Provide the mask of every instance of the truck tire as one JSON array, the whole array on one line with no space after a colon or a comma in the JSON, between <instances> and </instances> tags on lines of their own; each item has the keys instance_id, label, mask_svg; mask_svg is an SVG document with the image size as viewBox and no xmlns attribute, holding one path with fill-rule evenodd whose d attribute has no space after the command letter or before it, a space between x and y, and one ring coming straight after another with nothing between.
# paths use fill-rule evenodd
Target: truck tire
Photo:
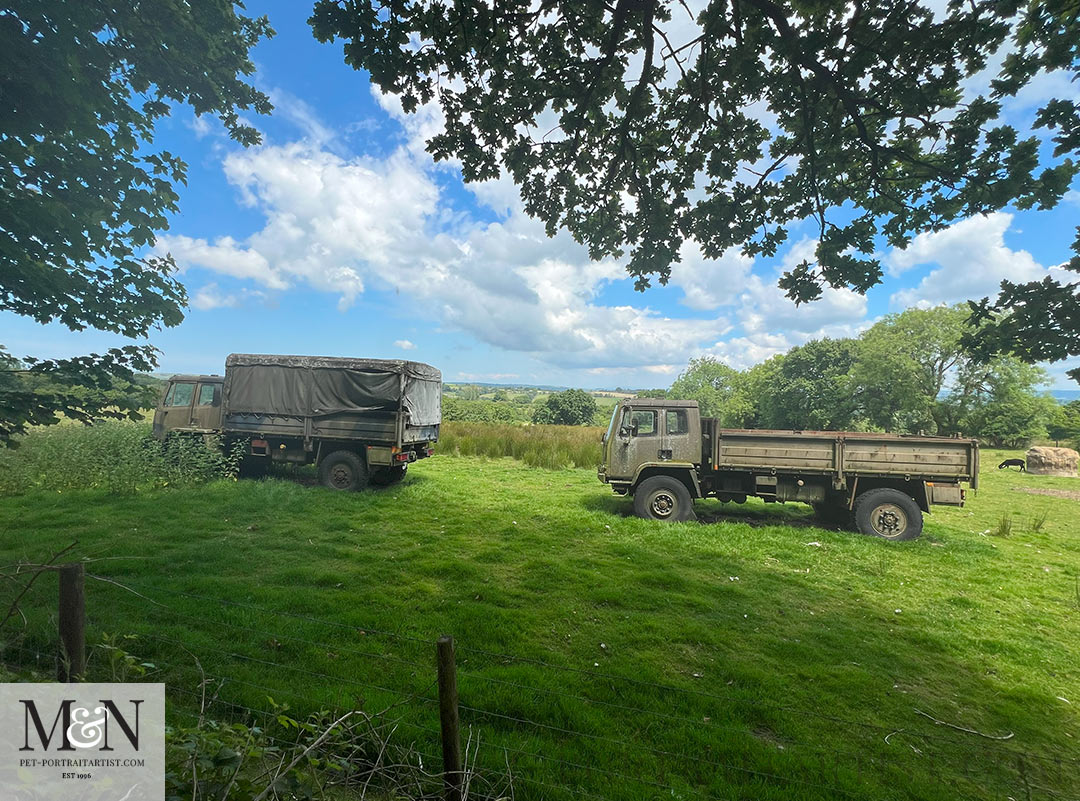
<instances>
[{"instance_id":1,"label":"truck tire","mask_svg":"<svg viewBox=\"0 0 1080 801\"><path fill-rule=\"evenodd\" d=\"M371 485L386 487L399 482L405 477L407 470L407 465L394 465L396 466L382 467L377 468L371 472Z\"/></svg>"},{"instance_id":2,"label":"truck tire","mask_svg":"<svg viewBox=\"0 0 1080 801\"><path fill-rule=\"evenodd\" d=\"M866 535L875 536L894 541L913 540L921 534L923 525L922 511L912 498L899 490L887 488L868 490L857 498L854 505L854 519L858 531Z\"/></svg>"},{"instance_id":3,"label":"truck tire","mask_svg":"<svg viewBox=\"0 0 1080 801\"><path fill-rule=\"evenodd\" d=\"M675 522L690 520L694 518L693 501L685 485L675 477L661 475L648 478L639 485L634 494L634 511L640 518Z\"/></svg>"},{"instance_id":4,"label":"truck tire","mask_svg":"<svg viewBox=\"0 0 1080 801\"><path fill-rule=\"evenodd\" d=\"M358 491L368 486L369 478L367 467L359 455L354 452L346 450L339 450L326 455L319 463L319 478L322 485L331 489L349 491Z\"/></svg>"}]
</instances>

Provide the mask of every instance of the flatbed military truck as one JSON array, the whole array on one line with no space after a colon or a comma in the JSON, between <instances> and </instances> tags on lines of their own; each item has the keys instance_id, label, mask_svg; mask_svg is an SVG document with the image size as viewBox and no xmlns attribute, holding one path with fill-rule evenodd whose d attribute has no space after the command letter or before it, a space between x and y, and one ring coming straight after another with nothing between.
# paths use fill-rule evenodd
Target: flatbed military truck
<instances>
[{"instance_id":1,"label":"flatbed military truck","mask_svg":"<svg viewBox=\"0 0 1080 801\"><path fill-rule=\"evenodd\" d=\"M801 502L811 504L830 522L854 525L860 532L893 540L912 540L922 532L923 516L933 505L963 506L966 495L963 483L977 489L979 458L977 441L968 439L846 432L723 429L716 418L702 418L696 401L632 398L617 403L603 441L603 458L598 477L617 493L632 496L635 513L649 519L680 521L693 518L693 500L708 497L739 503L754 495L768 502Z\"/></svg>"},{"instance_id":2,"label":"flatbed military truck","mask_svg":"<svg viewBox=\"0 0 1080 801\"><path fill-rule=\"evenodd\" d=\"M317 464L320 482L331 489L359 490L371 483L384 486L402 480L410 463L432 455L441 423L441 373L436 367L414 361L298 356L232 354L227 357L224 375L178 375L171 378L154 415L153 433L159 440L171 435L219 435L227 448L238 442L243 449L242 471L255 474L271 463Z\"/></svg>"}]
</instances>

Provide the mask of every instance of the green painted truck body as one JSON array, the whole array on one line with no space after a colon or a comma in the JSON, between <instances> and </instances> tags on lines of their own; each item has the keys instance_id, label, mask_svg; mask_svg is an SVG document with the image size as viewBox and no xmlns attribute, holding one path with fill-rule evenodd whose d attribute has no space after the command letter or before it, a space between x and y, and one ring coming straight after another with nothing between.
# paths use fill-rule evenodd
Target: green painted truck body
<instances>
[{"instance_id":1,"label":"green painted truck body","mask_svg":"<svg viewBox=\"0 0 1080 801\"><path fill-rule=\"evenodd\" d=\"M441 426L441 372L429 365L413 361L249 354L232 354L226 360L225 375L173 376L155 412L153 430L157 438L175 435L220 435L227 447L239 441L245 450L243 468L256 474L270 462L318 463L323 484L336 489L357 489L369 483L386 484L402 479L408 464L431 455Z\"/></svg>"},{"instance_id":2,"label":"green painted truck body","mask_svg":"<svg viewBox=\"0 0 1080 801\"><path fill-rule=\"evenodd\" d=\"M695 401L627 398L616 406L604 439L599 477L617 493L635 496L635 509L641 516L676 520L691 517L693 499L712 497L724 501L743 502L752 495L770 502L802 502L812 504L826 517L838 523L853 522L860 530L892 539L909 539L921 532L922 514L935 505L963 506L966 495L964 484L977 488L979 451L977 441L969 439L848 432L722 429L715 418L702 418ZM653 501L637 498L642 487L658 496ZM872 509L863 508L876 501L881 502Z\"/></svg>"}]
</instances>

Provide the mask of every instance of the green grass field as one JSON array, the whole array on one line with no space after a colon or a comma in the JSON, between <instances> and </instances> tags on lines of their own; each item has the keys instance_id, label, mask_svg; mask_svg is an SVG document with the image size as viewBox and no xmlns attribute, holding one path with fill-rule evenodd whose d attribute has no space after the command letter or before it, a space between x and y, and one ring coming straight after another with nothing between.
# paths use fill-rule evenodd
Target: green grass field
<instances>
[{"instance_id":1,"label":"green grass field","mask_svg":"<svg viewBox=\"0 0 1080 801\"><path fill-rule=\"evenodd\" d=\"M347 496L283 478L131 491L36 490L0 498L3 564L41 560L73 541L92 575L87 587L91 635L138 634L124 647L153 664L147 679L166 681L174 720L197 711L198 662L208 677L227 679L218 692L224 701L262 711L271 698L301 711L359 703L372 712L398 701L396 737L435 762L434 639L445 632L457 638L462 716L474 763L483 771L512 773L516 798L921 799L1078 798L1080 787L1080 481L996 470L1003 452L983 452L983 486L965 509L936 511L919 541L892 543L817 527L806 506L697 504L703 522L669 525L629 518L630 501L612 496L589 469L535 469L515 460L445 455L414 466L402 486ZM13 620L1 631L5 661L33 664L33 653L51 651L56 582L42 579L23 603L28 623ZM215 714L247 714L222 703Z\"/></svg>"}]
</instances>

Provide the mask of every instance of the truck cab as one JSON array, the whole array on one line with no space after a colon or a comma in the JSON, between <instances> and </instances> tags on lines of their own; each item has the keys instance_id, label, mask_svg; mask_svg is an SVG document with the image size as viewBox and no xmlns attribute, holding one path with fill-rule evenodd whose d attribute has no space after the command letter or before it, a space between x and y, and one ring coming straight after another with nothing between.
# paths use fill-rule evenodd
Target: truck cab
<instances>
[{"instance_id":1,"label":"truck cab","mask_svg":"<svg viewBox=\"0 0 1080 801\"><path fill-rule=\"evenodd\" d=\"M153 422L153 436L162 440L170 431L180 431L190 433L212 433L221 431L223 408L222 400L224 377L217 375L176 375L171 378L155 411Z\"/></svg>"},{"instance_id":2,"label":"truck cab","mask_svg":"<svg viewBox=\"0 0 1080 801\"><path fill-rule=\"evenodd\" d=\"M602 461L599 471L600 479L611 485L615 492L625 494L652 473L665 472L688 476L700 467L702 455L701 421L697 401L667 399L633 398L616 403L608 429L603 438ZM701 495L697 489L693 489L694 495Z\"/></svg>"}]
</instances>

